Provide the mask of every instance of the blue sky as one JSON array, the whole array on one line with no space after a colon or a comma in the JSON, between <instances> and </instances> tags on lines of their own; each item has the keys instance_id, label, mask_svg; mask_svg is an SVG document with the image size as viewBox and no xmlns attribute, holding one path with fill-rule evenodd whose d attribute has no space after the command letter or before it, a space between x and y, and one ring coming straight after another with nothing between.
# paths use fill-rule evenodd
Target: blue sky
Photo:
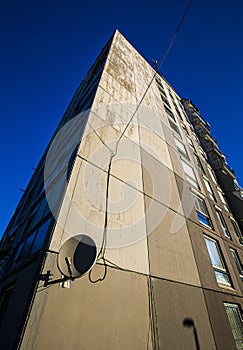
<instances>
[{"instance_id":1,"label":"blue sky","mask_svg":"<svg viewBox=\"0 0 243 350\"><path fill-rule=\"evenodd\" d=\"M1 187L0 206L0 236L6 226L22 194L19 188L25 188L32 173L32 167L35 167L72 96L88 69L114 30L118 28L149 62L153 59L160 61L173 35L188 2L183 0L157 1L99 1L85 2L76 0L62 1L45 0L39 1L21 0L8 2L2 2L0 15L1 45L0 87L1 117L0 140ZM239 183L243 185L243 169L242 160L243 140L242 136L243 122L241 105L243 100L242 80L243 76L243 2L239 0L193 0L190 10L176 41L161 70L164 75L182 97L190 98L199 108L203 117L210 122L213 135L222 150L228 157L228 163L235 171Z\"/></svg>"}]
</instances>

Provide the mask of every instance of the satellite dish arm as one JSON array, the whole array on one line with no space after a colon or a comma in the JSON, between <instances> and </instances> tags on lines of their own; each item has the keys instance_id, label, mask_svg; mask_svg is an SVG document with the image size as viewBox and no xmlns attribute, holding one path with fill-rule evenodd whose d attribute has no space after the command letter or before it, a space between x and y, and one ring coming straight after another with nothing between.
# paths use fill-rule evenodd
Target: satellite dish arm
<instances>
[{"instance_id":1,"label":"satellite dish arm","mask_svg":"<svg viewBox=\"0 0 243 350\"><path fill-rule=\"evenodd\" d=\"M64 277L54 280L50 280L50 277L53 275L49 272L51 271L49 269L46 274L41 274L39 278L39 280L44 281L44 285L42 286L46 287L50 285L61 283L62 283L69 280L74 281L75 278L71 277Z\"/></svg>"},{"instance_id":2,"label":"satellite dish arm","mask_svg":"<svg viewBox=\"0 0 243 350\"><path fill-rule=\"evenodd\" d=\"M71 280L75 279L73 277L72 269L71 266L72 266L71 262L71 258L67 256L65 257L65 261L67 265L68 270L70 277Z\"/></svg>"}]
</instances>

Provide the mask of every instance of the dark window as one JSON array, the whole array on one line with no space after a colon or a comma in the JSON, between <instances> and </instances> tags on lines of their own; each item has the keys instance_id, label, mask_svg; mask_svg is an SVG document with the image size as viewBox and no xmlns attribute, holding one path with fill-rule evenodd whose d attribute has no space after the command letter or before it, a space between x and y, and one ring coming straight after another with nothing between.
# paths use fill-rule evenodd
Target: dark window
<instances>
[{"instance_id":1,"label":"dark window","mask_svg":"<svg viewBox=\"0 0 243 350\"><path fill-rule=\"evenodd\" d=\"M13 284L3 289L0 295L0 324L1 324L3 320L8 307L14 290L15 284Z\"/></svg>"},{"instance_id":2,"label":"dark window","mask_svg":"<svg viewBox=\"0 0 243 350\"><path fill-rule=\"evenodd\" d=\"M31 254L33 254L38 250L43 248L43 246L46 236L49 226L51 218L44 223L44 224L40 226L36 234L34 242L31 250Z\"/></svg>"},{"instance_id":3,"label":"dark window","mask_svg":"<svg viewBox=\"0 0 243 350\"><path fill-rule=\"evenodd\" d=\"M26 259L29 255L31 248L32 245L35 237L35 232L31 234L25 241L25 243L21 253L21 259Z\"/></svg>"},{"instance_id":4,"label":"dark window","mask_svg":"<svg viewBox=\"0 0 243 350\"><path fill-rule=\"evenodd\" d=\"M15 264L13 265L13 269L14 268L20 264L26 262L27 259L33 256L33 254L42 249L47 235L51 219L46 220L43 224L36 228L34 232L23 241L19 245L15 254L14 260Z\"/></svg>"}]
</instances>

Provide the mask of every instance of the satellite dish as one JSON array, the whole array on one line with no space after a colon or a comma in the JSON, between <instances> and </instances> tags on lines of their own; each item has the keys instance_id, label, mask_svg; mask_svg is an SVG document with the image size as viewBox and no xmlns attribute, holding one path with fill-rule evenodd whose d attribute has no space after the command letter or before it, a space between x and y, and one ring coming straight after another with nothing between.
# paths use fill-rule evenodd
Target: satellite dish
<instances>
[{"instance_id":1,"label":"satellite dish","mask_svg":"<svg viewBox=\"0 0 243 350\"><path fill-rule=\"evenodd\" d=\"M84 234L80 234L72 237L65 242L62 246L59 252L57 262L58 268L63 275L68 278L72 279L80 277L88 272L92 268L96 261L97 255L97 247L93 239L89 236Z\"/></svg>"}]
</instances>

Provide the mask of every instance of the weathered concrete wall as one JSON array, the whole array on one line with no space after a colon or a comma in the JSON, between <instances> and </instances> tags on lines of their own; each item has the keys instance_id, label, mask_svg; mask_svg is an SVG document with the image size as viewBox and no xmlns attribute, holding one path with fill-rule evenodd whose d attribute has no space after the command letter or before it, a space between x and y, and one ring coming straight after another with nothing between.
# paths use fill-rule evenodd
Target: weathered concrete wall
<instances>
[{"instance_id":1,"label":"weathered concrete wall","mask_svg":"<svg viewBox=\"0 0 243 350\"><path fill-rule=\"evenodd\" d=\"M123 272L108 268L106 279L101 283L91 284L87 276L72 283L71 289L64 289L56 285L44 291L39 291L36 296L36 300L22 346L23 349L52 349L56 348L69 350L72 349L114 349L144 349L149 341L149 329L150 327L148 313L148 294L146 278L132 273ZM100 266L96 266L92 275L94 279L96 274L100 275L99 269L104 269Z\"/></svg>"}]
</instances>

